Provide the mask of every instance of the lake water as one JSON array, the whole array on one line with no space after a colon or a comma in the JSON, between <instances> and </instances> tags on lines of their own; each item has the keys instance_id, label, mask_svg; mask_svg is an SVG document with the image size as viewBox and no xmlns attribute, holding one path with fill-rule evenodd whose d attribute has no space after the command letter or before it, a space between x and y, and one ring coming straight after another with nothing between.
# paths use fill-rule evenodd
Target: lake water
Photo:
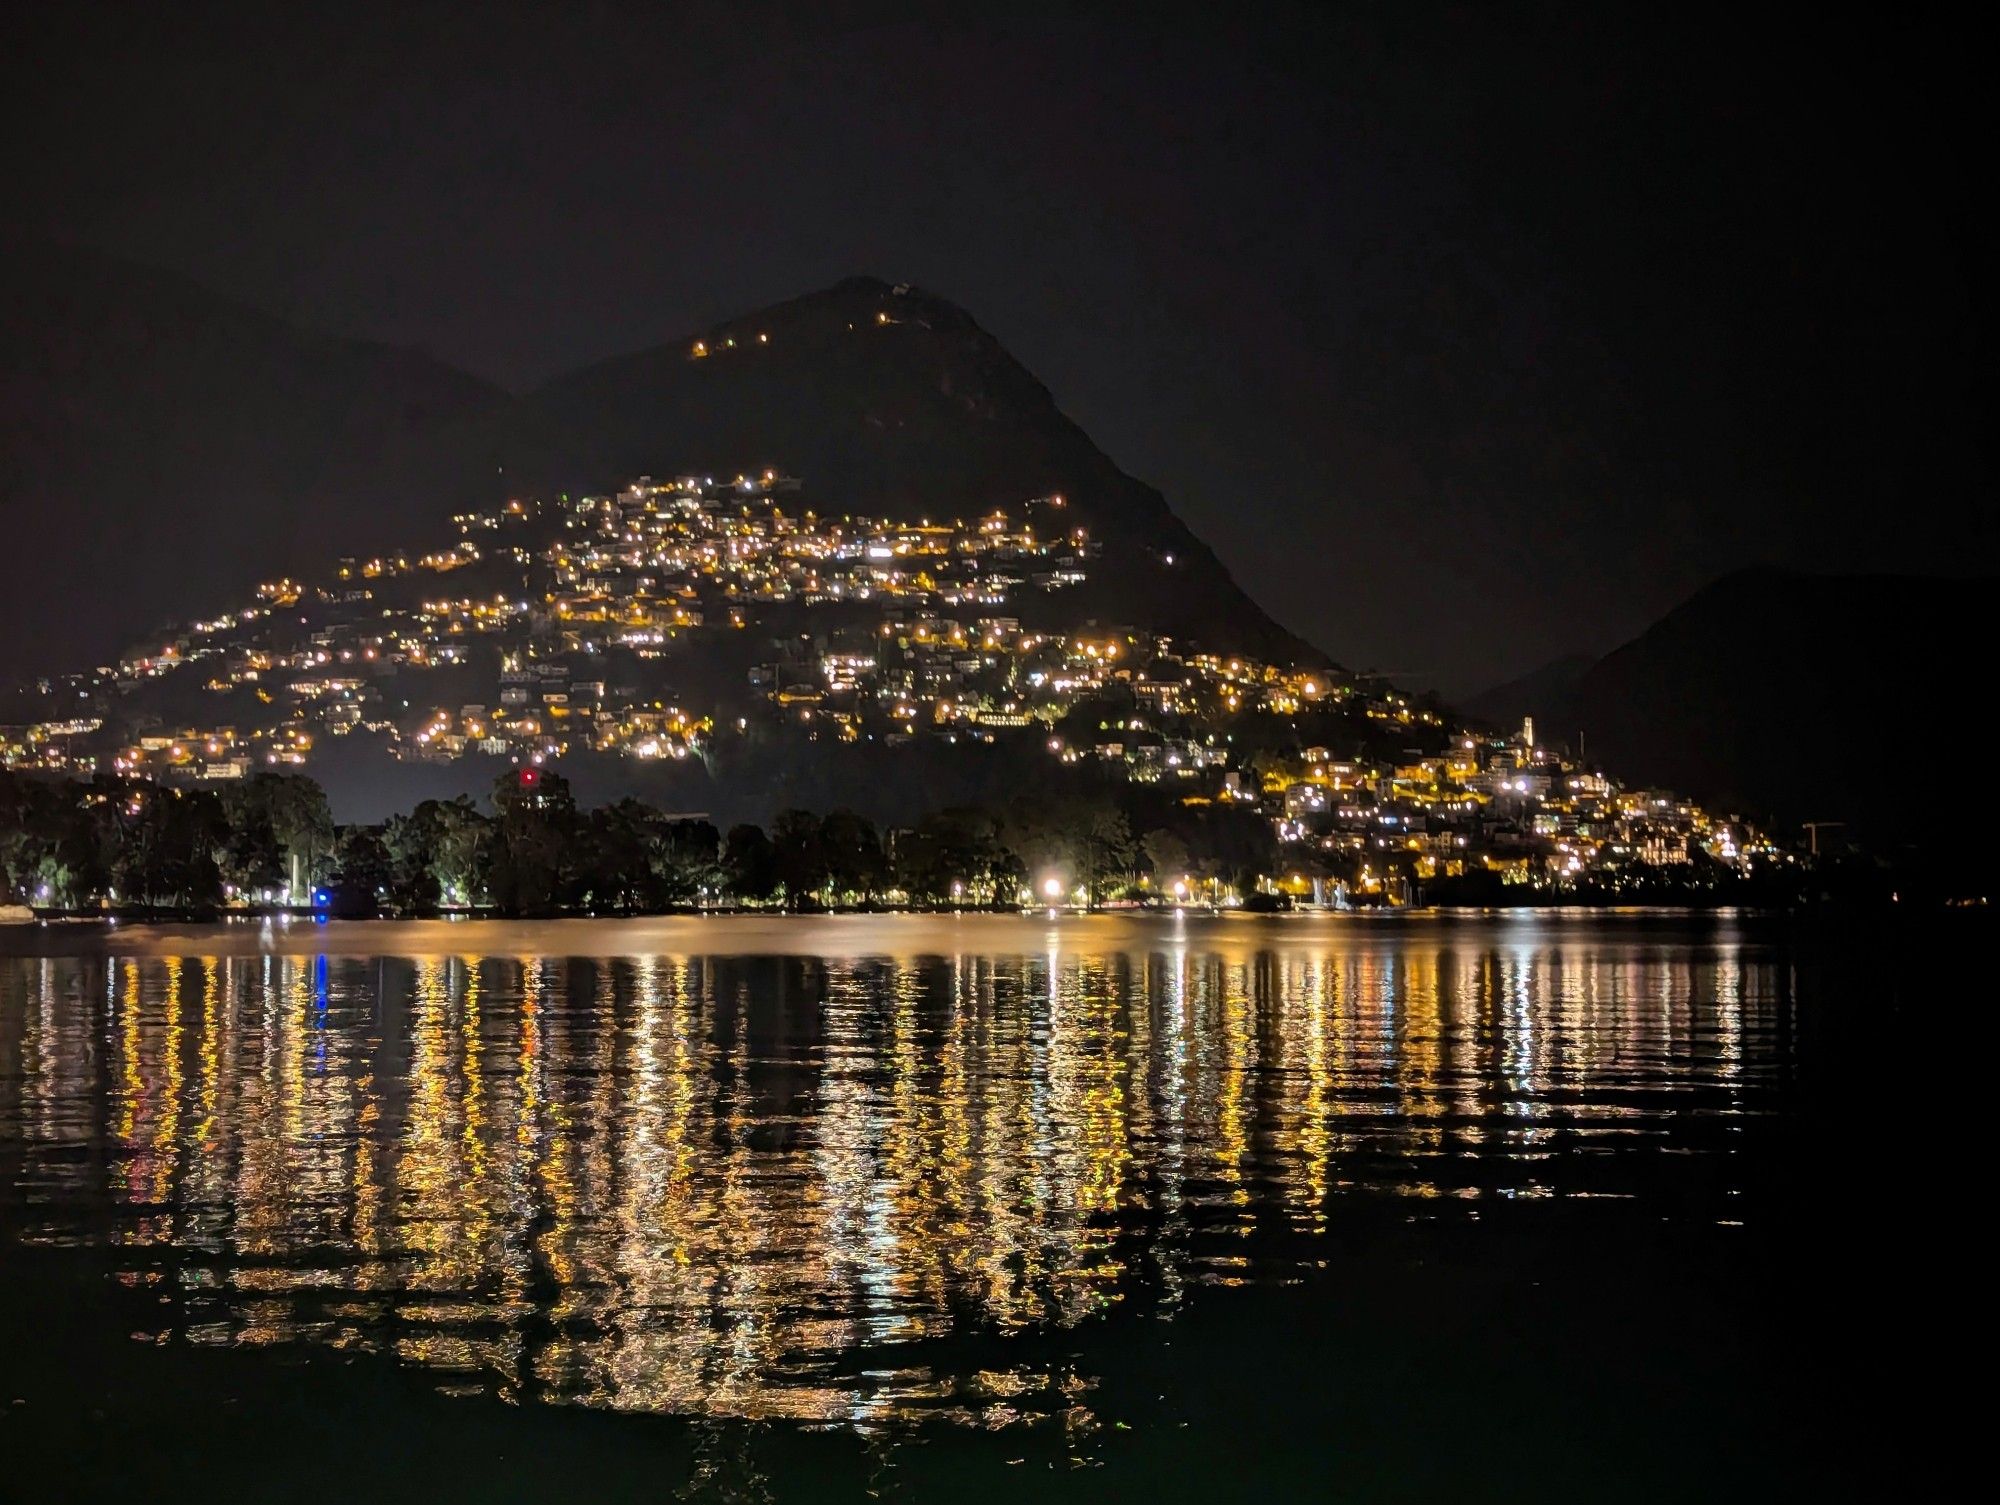
<instances>
[{"instance_id":1,"label":"lake water","mask_svg":"<svg viewBox=\"0 0 2000 1505\"><path fill-rule=\"evenodd\" d=\"M877 917L0 931L0 1258L7 1273L0 1443L36 1493L121 1493L137 1477L198 1498L333 1498L356 1488L393 1498L1125 1498L1735 1498L1796 1479L1827 1403L1795 1263L1809 1236L1816 1013L1845 1010L1852 975L1770 923L1722 917L1517 915L1486 918Z\"/></svg>"}]
</instances>

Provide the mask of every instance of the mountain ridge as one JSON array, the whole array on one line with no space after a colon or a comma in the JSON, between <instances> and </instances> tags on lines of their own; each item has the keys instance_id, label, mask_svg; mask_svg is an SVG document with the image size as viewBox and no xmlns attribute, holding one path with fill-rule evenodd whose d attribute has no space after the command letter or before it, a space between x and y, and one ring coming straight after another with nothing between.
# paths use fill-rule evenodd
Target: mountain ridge
<instances>
[{"instance_id":1,"label":"mountain ridge","mask_svg":"<svg viewBox=\"0 0 2000 1505\"><path fill-rule=\"evenodd\" d=\"M846 508L912 514L930 510L969 516L1048 493L1064 493L1079 518L1111 538L1148 550L1166 573L1119 581L1108 606L1151 628L1170 625L1160 608L1170 605L1184 627L1220 646L1305 662L1330 663L1326 653L1274 623L1155 489L1123 472L1060 407L1053 395L963 308L937 295L874 277L860 276L714 324L682 340L627 353L559 377L528 394L529 432L560 446L579 432L590 437L562 458L605 488L661 465L664 452L686 468L728 471L773 464L804 477L810 492ZM885 361L874 347L889 342L896 358Z\"/></svg>"},{"instance_id":2,"label":"mountain ridge","mask_svg":"<svg viewBox=\"0 0 2000 1505\"><path fill-rule=\"evenodd\" d=\"M1130 545L1132 568L1106 572L1097 603L1108 617L1158 629L1171 623L1218 647L1320 664L1330 658L1271 620L1153 488L1122 472L1059 407L1052 394L962 308L935 295L864 275L716 322L683 340L615 355L516 395L416 350L324 334L209 290L193 279L86 250L12 243L0 255L18 299L0 325L0 509L38 541L0 566L0 680L98 662L266 576L308 568L328 555L423 545L456 512L519 495L616 488L636 474L773 464L802 476L816 501L843 510L973 512L1057 490L1071 496L1078 519ZM757 372L739 362L755 332L774 337ZM104 545L115 538L121 583L104 587Z\"/></svg>"},{"instance_id":3,"label":"mountain ridge","mask_svg":"<svg viewBox=\"0 0 2000 1505\"><path fill-rule=\"evenodd\" d=\"M1980 603L2000 584L1994 577L1947 578L1890 574L1823 574L1755 563L1712 580L1629 641L1563 675L1552 665L1468 700L1467 709L1501 723L1532 714L1542 737L1558 743L1582 734L1592 755L1637 780L1671 786L1722 808L1793 824L1814 820L1840 823L1851 835L1876 846L1932 840L1924 801L1914 801L1874 754L1882 726L1952 726L1982 719L1971 702L1969 670L1993 651L1995 631Z\"/></svg>"},{"instance_id":4,"label":"mountain ridge","mask_svg":"<svg viewBox=\"0 0 2000 1505\"><path fill-rule=\"evenodd\" d=\"M207 289L192 279L87 250L17 242L0 249L0 270L15 295L0 316L0 513L21 544L0 561L0 674L50 670L105 659L141 632L269 572L303 565L325 551L322 518L336 512L361 550L389 543L405 518L403 499L439 483L456 463L439 449L440 438L510 399L499 389L416 350L322 334Z\"/></svg>"}]
</instances>

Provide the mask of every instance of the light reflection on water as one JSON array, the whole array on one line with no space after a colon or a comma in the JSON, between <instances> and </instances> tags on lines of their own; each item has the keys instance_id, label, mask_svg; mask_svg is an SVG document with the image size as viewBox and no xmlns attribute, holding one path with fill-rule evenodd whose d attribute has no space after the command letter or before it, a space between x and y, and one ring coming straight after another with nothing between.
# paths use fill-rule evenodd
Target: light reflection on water
<instances>
[{"instance_id":1,"label":"light reflection on water","mask_svg":"<svg viewBox=\"0 0 2000 1505\"><path fill-rule=\"evenodd\" d=\"M456 1390L656 1412L863 1424L923 1412L994 1426L1037 1416L1088 1417L1088 1374L993 1356L992 1336L1069 1328L1124 1300L1171 1310L1209 1285L1300 1278L1347 1215L1387 1205L1417 1217L1475 1217L1486 1198L1650 1199L1664 1216L1735 1222L1756 1214L1731 1173L1741 1137L1790 1072L1789 980L1771 956L1724 924L1667 933L1613 923L1416 925L875 920L794 923L779 954L749 954L775 927L713 920L571 927L338 927L270 939L242 930L117 935L80 955L0 956L0 1228L11 1242L116 1248L123 1279L168 1293L159 1339L210 1345L323 1344L385 1352Z\"/></svg>"}]
</instances>

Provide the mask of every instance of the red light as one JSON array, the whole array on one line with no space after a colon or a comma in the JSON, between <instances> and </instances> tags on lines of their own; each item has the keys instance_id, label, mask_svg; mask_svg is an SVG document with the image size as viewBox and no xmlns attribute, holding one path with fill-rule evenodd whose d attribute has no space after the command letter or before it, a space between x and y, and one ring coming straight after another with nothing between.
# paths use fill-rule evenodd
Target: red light
<instances>
[{"instance_id":1,"label":"red light","mask_svg":"<svg viewBox=\"0 0 2000 1505\"><path fill-rule=\"evenodd\" d=\"M520 780L523 786L531 786L535 784L537 780L537 773L533 770L523 770L521 774Z\"/></svg>"}]
</instances>

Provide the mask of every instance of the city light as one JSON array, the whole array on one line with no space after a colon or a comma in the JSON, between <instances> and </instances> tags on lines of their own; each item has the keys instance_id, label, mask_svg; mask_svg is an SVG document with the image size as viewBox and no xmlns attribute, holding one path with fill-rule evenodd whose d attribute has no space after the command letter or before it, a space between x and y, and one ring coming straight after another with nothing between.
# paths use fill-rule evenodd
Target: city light
<instances>
[{"instance_id":1,"label":"city light","mask_svg":"<svg viewBox=\"0 0 2000 1505\"><path fill-rule=\"evenodd\" d=\"M915 520L817 512L789 500L804 482L773 467L746 468L728 477L639 478L614 495L510 500L499 511L456 515L459 545L341 561L325 575L267 583L249 609L214 614L128 660L62 682L46 719L0 730L0 766L87 779L101 771L198 787L313 766L330 741L364 733L401 760L445 765L476 755L507 758L525 792L551 762L598 753L660 766L698 758L729 764L731 745L770 736L863 747L923 741L1003 747L1005 759L1159 790L1166 811L1226 808L1264 818L1288 868L1310 857L1316 877L1247 874L1235 887L1324 904L1420 902L1427 885L1458 879L1553 889L1624 885L1665 869L1685 876L1696 853L1737 874L1777 855L1773 843L1661 790L1628 790L1522 727L1514 735L1471 733L1387 686L1250 656L1201 651L1164 634L1088 621L1076 633L1023 624L1024 597L1053 595L1117 565L1083 529L1037 530L1030 519L1065 500L1053 494L961 518L921 505ZM649 663L719 630L764 629L774 612L801 614L807 626L750 669L751 707L732 708L720 746L713 711L644 697ZM77 696L114 709L130 681L176 675L186 666L199 689L235 699L226 716L159 725L74 713ZM1091 888L1090 902L1190 902L1196 887L1135 862L1126 880ZM470 674L472 638L490 642L499 670L423 697L425 678L445 666ZM1357 724L1383 746L1340 757L1313 736L1352 738ZM1047 878L1026 895L1082 905L1084 891ZM530 526L553 513L564 530L537 544ZM400 605L372 593L403 578L414 587ZM505 579L461 573L504 561ZM1075 720L1077 707L1102 703L1094 723ZM465 590L426 588L447 574Z\"/></svg>"}]
</instances>

